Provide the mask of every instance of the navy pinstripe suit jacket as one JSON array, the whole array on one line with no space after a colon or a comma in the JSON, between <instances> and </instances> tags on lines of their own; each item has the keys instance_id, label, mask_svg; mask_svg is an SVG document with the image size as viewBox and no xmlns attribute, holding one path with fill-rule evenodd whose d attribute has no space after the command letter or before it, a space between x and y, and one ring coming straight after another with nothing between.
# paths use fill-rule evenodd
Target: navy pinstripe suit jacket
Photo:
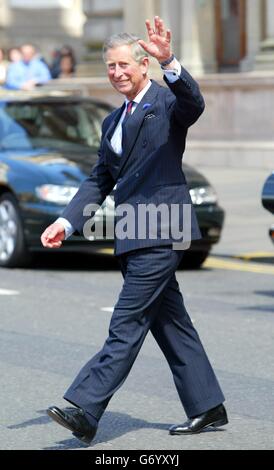
<instances>
[{"instance_id":1,"label":"navy pinstripe suit jacket","mask_svg":"<svg viewBox=\"0 0 274 470\"><path fill-rule=\"evenodd\" d=\"M188 127L196 121L204 110L204 101L197 84L187 71L182 67L180 78L175 83L170 83L164 78L168 87L161 86L153 81L151 86L126 124L126 134L121 157L115 154L110 144L110 139L124 109L124 105L110 114L104 121L102 127L102 137L98 160L90 175L82 184L77 193L62 214L78 232L82 233L83 227L88 218L83 215L83 210L86 205L92 203L101 205L105 198L112 190L116 183L115 200L116 207L125 204L130 204L135 210L135 234L139 234L137 211L140 204L153 204L157 206L164 204L170 207L175 204L179 204L179 228L183 228L184 220L183 204L191 204L191 240L200 238L200 232L184 175L181 166ZM163 240L161 236L160 217L158 217L156 227L152 238L148 232L141 239L136 235L133 239L115 237L115 251L117 255L140 248L152 246L170 244L174 242L183 241L183 237L175 240L170 230Z\"/></svg>"}]
</instances>

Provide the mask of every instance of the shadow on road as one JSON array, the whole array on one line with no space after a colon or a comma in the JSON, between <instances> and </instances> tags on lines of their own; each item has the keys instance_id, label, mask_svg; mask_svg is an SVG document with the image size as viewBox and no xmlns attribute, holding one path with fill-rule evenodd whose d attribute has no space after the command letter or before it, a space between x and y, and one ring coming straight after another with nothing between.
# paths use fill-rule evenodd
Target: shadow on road
<instances>
[{"instance_id":1,"label":"shadow on road","mask_svg":"<svg viewBox=\"0 0 274 470\"><path fill-rule=\"evenodd\" d=\"M168 434L168 429L173 423L160 423L150 422L140 419L135 418L125 413L111 412L106 412L101 420L96 437L89 447L90 448L101 443L106 443L126 434L143 429L150 429L163 430ZM70 438L66 440L58 442L55 446L42 448L45 450L66 450L80 448L87 448L87 446L79 441L75 438ZM209 428L205 432L220 432L224 431L223 429ZM133 448L137 448L136 447L133 441ZM137 440L134 440L136 444L137 446Z\"/></svg>"}]
</instances>

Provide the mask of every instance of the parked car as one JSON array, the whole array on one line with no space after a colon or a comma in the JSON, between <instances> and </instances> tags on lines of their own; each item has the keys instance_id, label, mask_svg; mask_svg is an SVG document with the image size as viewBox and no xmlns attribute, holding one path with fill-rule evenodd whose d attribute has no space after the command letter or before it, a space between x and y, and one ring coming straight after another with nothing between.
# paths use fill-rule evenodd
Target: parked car
<instances>
[{"instance_id":1,"label":"parked car","mask_svg":"<svg viewBox=\"0 0 274 470\"><path fill-rule=\"evenodd\" d=\"M79 186L89 173L97 158L102 120L113 108L109 105L98 100L61 93L46 93L39 90L35 93L0 91L0 267L14 267L26 265L30 261L32 252L45 249L41 246L40 237L43 230L57 218L76 192ZM224 219L224 211L218 204L215 191L204 176L189 166L183 165L192 198L197 214L203 238L194 242L185 257L184 264L191 267L199 267L206 258L213 244L219 241ZM74 235L64 242L62 250L83 251L92 251L102 247L113 247L113 239L104 236L91 242L79 235ZM109 197L103 204L103 220L113 215L114 203Z\"/></svg>"},{"instance_id":2,"label":"parked car","mask_svg":"<svg viewBox=\"0 0 274 470\"><path fill-rule=\"evenodd\" d=\"M272 173L266 180L263 187L261 199L262 199L262 204L265 208L267 210L271 213L274 214L274 170ZM269 229L269 235L273 243L274 243L274 224L272 224Z\"/></svg>"}]
</instances>

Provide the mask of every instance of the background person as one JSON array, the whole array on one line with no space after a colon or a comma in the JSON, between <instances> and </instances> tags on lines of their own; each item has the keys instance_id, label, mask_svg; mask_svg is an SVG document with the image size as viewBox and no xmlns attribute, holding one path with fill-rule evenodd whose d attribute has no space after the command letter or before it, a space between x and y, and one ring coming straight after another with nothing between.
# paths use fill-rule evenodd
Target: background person
<instances>
[{"instance_id":1,"label":"background person","mask_svg":"<svg viewBox=\"0 0 274 470\"><path fill-rule=\"evenodd\" d=\"M17 62L21 60L22 60L22 55L21 51L19 47L11 47L8 51L8 61L12 63Z\"/></svg>"},{"instance_id":2,"label":"background person","mask_svg":"<svg viewBox=\"0 0 274 470\"><path fill-rule=\"evenodd\" d=\"M49 69L45 63L40 59L38 55L35 47L31 44L25 44L20 48L22 56L22 59L11 63L8 68L6 82L5 84L7 89L13 89L30 90L34 88L39 85L42 85L48 82L51 78Z\"/></svg>"},{"instance_id":3,"label":"background person","mask_svg":"<svg viewBox=\"0 0 274 470\"><path fill-rule=\"evenodd\" d=\"M61 56L60 61L60 71L58 79L59 78L70 78L74 76L74 73L75 69L73 61L71 55L66 54L65 56L65 54Z\"/></svg>"},{"instance_id":4,"label":"background person","mask_svg":"<svg viewBox=\"0 0 274 470\"><path fill-rule=\"evenodd\" d=\"M75 74L76 70L76 58L75 53L72 47L68 45L63 45L60 49L56 49L53 54L53 60L50 69L51 75L53 79L60 78L62 74L66 76L69 74ZM67 71L69 61L70 63L70 72ZM65 57L65 60L62 59Z\"/></svg>"}]
</instances>

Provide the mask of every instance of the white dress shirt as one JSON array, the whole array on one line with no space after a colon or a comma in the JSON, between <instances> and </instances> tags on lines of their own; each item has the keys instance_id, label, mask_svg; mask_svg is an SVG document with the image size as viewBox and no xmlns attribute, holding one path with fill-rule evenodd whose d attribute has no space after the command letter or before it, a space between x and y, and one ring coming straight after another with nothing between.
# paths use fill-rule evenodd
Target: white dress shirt
<instances>
[{"instance_id":1,"label":"white dress shirt","mask_svg":"<svg viewBox=\"0 0 274 470\"><path fill-rule=\"evenodd\" d=\"M127 105L129 101L127 98L125 101L125 108L118 123L111 139L111 143L112 147L116 154L121 155L122 153L122 123L125 117L126 113ZM144 87L138 95L134 98L132 107L131 112L131 114L133 114L137 106L141 101L143 97L151 86L152 82L149 80L148 84Z\"/></svg>"},{"instance_id":2,"label":"white dress shirt","mask_svg":"<svg viewBox=\"0 0 274 470\"><path fill-rule=\"evenodd\" d=\"M113 135L111 139L111 144L115 152L120 156L122 152L122 123L126 113L127 104L129 101L127 98L125 101L125 108L119 121L117 125ZM165 69L165 67L161 67L163 71L165 76L170 83L173 83L179 79L181 72L181 65L176 58L175 60L175 69ZM54 222L60 223L64 227L65 231L65 239L69 238L73 234L75 230L68 220L64 218L60 217ZM134 99L133 105L131 110L131 114L134 112L137 106L141 101L143 97L151 86L152 82L149 80L148 84L142 90Z\"/></svg>"}]
</instances>

